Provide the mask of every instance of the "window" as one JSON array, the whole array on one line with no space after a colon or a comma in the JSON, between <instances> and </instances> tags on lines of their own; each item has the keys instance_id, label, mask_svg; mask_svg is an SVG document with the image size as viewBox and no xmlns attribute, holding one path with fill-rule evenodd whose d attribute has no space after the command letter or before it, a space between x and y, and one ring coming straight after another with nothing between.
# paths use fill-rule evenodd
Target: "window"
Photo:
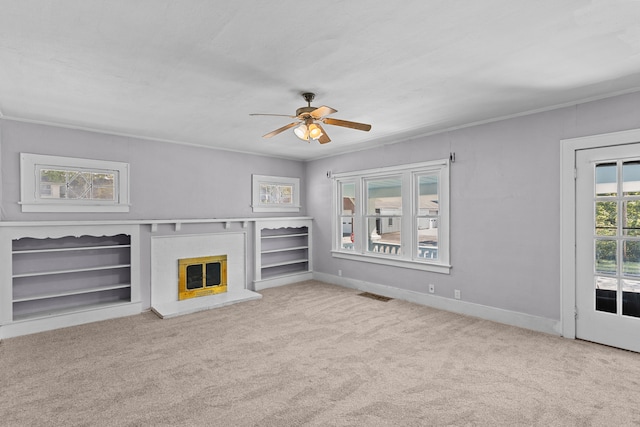
<instances>
[{"instance_id":1,"label":"window","mask_svg":"<svg viewBox=\"0 0 640 427\"><path fill-rule=\"evenodd\" d=\"M252 175L252 204L253 212L298 212L300 209L299 178L294 178L258 175Z\"/></svg>"},{"instance_id":2,"label":"window","mask_svg":"<svg viewBox=\"0 0 640 427\"><path fill-rule=\"evenodd\" d=\"M21 153L21 206L23 212L129 212L129 167L128 163Z\"/></svg>"},{"instance_id":3,"label":"window","mask_svg":"<svg viewBox=\"0 0 640 427\"><path fill-rule=\"evenodd\" d=\"M359 260L443 273L449 273L449 176L448 159L430 162L362 171L334 174L334 193L336 202L333 253L333 257Z\"/></svg>"}]
</instances>

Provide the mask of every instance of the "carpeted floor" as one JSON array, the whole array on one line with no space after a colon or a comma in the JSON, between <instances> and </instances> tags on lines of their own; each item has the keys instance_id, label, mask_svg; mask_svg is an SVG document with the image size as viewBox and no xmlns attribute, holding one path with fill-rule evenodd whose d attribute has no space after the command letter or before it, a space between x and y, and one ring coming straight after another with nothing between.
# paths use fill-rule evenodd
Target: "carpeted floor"
<instances>
[{"instance_id":1,"label":"carpeted floor","mask_svg":"<svg viewBox=\"0 0 640 427\"><path fill-rule=\"evenodd\" d=\"M0 425L64 426L193 425L224 426L454 426L465 425L614 426L640 425L640 354L515 328L396 300L386 302L360 296L356 291L312 281L263 291L264 299L161 321L151 313L4 340L0 344Z\"/></svg>"}]
</instances>

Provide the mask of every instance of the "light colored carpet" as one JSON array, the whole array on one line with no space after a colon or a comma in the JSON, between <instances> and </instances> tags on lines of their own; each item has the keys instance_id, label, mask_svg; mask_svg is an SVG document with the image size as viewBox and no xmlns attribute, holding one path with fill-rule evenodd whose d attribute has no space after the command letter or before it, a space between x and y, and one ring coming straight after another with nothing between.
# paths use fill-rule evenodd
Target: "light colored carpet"
<instances>
[{"instance_id":1,"label":"light colored carpet","mask_svg":"<svg viewBox=\"0 0 640 427\"><path fill-rule=\"evenodd\" d=\"M5 340L0 343L0 424L8 426L37 425L110 425L311 426L577 425L640 425L640 355L590 343L570 340L467 317L397 300L383 302L359 296L357 291L312 281L263 291L264 299L162 321L150 313Z\"/></svg>"}]
</instances>

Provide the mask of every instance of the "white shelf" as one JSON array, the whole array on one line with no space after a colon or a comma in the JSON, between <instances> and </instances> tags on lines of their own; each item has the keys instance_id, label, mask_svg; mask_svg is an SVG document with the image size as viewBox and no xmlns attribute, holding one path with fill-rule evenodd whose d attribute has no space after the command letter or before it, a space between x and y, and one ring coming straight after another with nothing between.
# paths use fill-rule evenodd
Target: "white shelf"
<instances>
[{"instance_id":1,"label":"white shelf","mask_svg":"<svg viewBox=\"0 0 640 427\"><path fill-rule=\"evenodd\" d=\"M255 225L255 267L254 288L258 290L268 287L278 286L299 281L308 280L312 272L311 257L312 240L312 221L308 218L289 218L285 219L278 219L257 221Z\"/></svg>"},{"instance_id":2,"label":"white shelf","mask_svg":"<svg viewBox=\"0 0 640 427\"><path fill-rule=\"evenodd\" d=\"M284 248L280 249L262 250L261 253L264 254L273 253L277 253L291 251L308 249L308 246L304 245L306 246L301 246Z\"/></svg>"},{"instance_id":3,"label":"white shelf","mask_svg":"<svg viewBox=\"0 0 640 427\"><path fill-rule=\"evenodd\" d=\"M130 248L130 245L105 245L103 246L98 246L76 247L58 248L44 249L22 250L15 250L11 253L15 255L22 254L50 253L59 252L82 251L89 250L115 249L126 248Z\"/></svg>"},{"instance_id":4,"label":"white shelf","mask_svg":"<svg viewBox=\"0 0 640 427\"><path fill-rule=\"evenodd\" d=\"M73 273L82 272L97 271L115 269L130 268L132 264L121 264L117 265L113 265L92 267L73 269L50 271L38 272L15 274L11 277L15 278L20 278L31 277L44 276Z\"/></svg>"},{"instance_id":5,"label":"white shelf","mask_svg":"<svg viewBox=\"0 0 640 427\"><path fill-rule=\"evenodd\" d=\"M15 298L13 300L14 304L15 303L39 300L46 299L56 298L68 296L79 295L89 293L99 292L111 290L131 288L131 284L127 283L128 284L121 284L102 286L89 288L85 288L77 290L69 291L63 291L51 293L44 293L32 296Z\"/></svg>"},{"instance_id":6,"label":"white shelf","mask_svg":"<svg viewBox=\"0 0 640 427\"><path fill-rule=\"evenodd\" d=\"M0 260L7 268L0 269L0 339L132 314L141 311L140 279L140 225L118 223L57 222L0 223Z\"/></svg>"},{"instance_id":7,"label":"white shelf","mask_svg":"<svg viewBox=\"0 0 640 427\"><path fill-rule=\"evenodd\" d=\"M113 301L83 305L74 306L73 308L56 309L50 310L45 310L34 313L22 314L14 315L14 322L22 322L30 320L45 319L52 317L77 313L113 307L119 307L124 304L128 304L129 300L125 300L121 301Z\"/></svg>"},{"instance_id":8,"label":"white shelf","mask_svg":"<svg viewBox=\"0 0 640 427\"><path fill-rule=\"evenodd\" d=\"M307 236L310 234L308 233L297 233L293 234L289 234L269 235L264 235L260 237L263 239L277 239L291 237L302 237Z\"/></svg>"},{"instance_id":9,"label":"white shelf","mask_svg":"<svg viewBox=\"0 0 640 427\"><path fill-rule=\"evenodd\" d=\"M307 257L303 259L296 259L283 261L275 263L265 264L262 265L262 269L272 268L275 267L289 265L305 263L309 262L308 261Z\"/></svg>"}]
</instances>

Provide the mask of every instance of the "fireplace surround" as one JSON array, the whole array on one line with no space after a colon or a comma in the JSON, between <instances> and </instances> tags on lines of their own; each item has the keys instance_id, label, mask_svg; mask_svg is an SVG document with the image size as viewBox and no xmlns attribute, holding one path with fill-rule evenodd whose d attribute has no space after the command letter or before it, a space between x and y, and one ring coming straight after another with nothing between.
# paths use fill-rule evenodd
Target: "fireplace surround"
<instances>
[{"instance_id":1,"label":"fireplace surround","mask_svg":"<svg viewBox=\"0 0 640 427\"><path fill-rule=\"evenodd\" d=\"M207 234L187 235L153 236L151 240L151 309L162 319L261 298L260 294L246 289L247 278L246 259L246 241L247 237L245 232L224 232ZM179 260L196 260L191 264L187 261L185 265L194 265L194 270L202 272L201 287L193 286L194 294L207 293L203 295L193 295L198 297L182 299L177 285L180 274L180 264ZM219 263L220 271L226 270L226 293L223 289L221 276L219 285L217 276L206 287L206 265ZM198 282L197 278L199 274L195 274L194 282ZM214 259L224 254L224 264L222 258ZM212 267L215 271L218 267Z\"/></svg>"}]
</instances>

